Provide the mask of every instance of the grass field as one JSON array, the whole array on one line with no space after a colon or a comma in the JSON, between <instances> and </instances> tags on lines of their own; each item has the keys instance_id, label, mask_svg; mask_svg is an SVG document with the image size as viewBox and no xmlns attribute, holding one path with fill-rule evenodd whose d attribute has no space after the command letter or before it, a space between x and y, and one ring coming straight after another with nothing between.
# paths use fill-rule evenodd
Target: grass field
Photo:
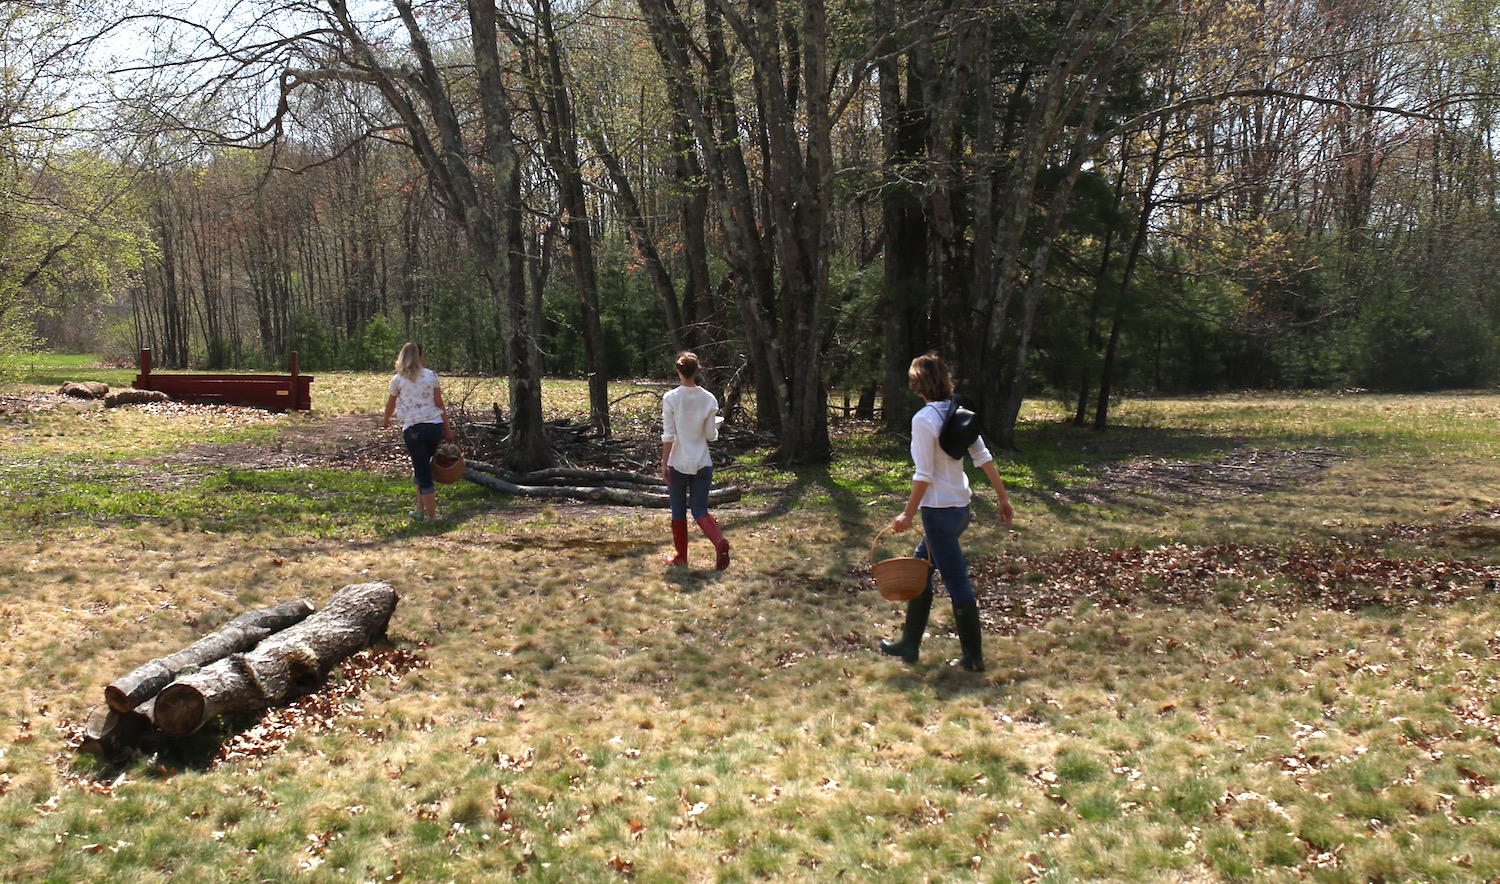
<instances>
[{"instance_id":1,"label":"grass field","mask_svg":"<svg viewBox=\"0 0 1500 884\"><path fill-rule=\"evenodd\" d=\"M437 525L410 524L410 480L378 426L384 376L318 374L312 414L271 416L240 409L88 407L49 395L63 379L127 384L134 372L50 364L0 389L0 881L1295 881L1486 881L1500 877L1500 498L1500 396L1251 395L1123 403L1108 433L1077 430L1044 405L1025 413L1017 452L1000 458L1019 516L1008 531L984 492L966 542L985 620L987 672L970 676L943 663L959 651L941 598L916 667L879 655L874 643L899 629L901 607L881 600L867 574L871 539L903 503L910 478L904 443L859 425L836 425L837 461L826 467L781 471L757 451L723 452L716 478L747 493L717 512L735 551L729 571L712 572L710 545L695 535L686 574L661 566L670 541L664 512L507 499L464 482L441 490ZM192 642L241 611L379 578L401 592L387 647L337 674L327 691L260 719L234 719L114 763L75 751L81 724L113 677ZM503 382L444 379L448 395L480 414L503 395ZM583 415L582 384L548 382L549 414ZM621 386L622 426L649 428L653 399Z\"/></svg>"}]
</instances>

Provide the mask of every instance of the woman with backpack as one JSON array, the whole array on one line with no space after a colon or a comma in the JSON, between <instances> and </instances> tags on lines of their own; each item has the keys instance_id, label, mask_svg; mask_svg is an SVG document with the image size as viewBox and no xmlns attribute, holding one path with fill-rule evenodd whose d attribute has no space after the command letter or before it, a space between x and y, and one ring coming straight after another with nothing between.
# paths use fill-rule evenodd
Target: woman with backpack
<instances>
[{"instance_id":1,"label":"woman with backpack","mask_svg":"<svg viewBox=\"0 0 1500 884\"><path fill-rule=\"evenodd\" d=\"M953 407L953 380L944 360L934 351L913 359L908 372L910 387L925 403L911 420L911 452L914 464L912 487L905 509L890 524L890 530L899 533L908 529L920 511L924 536L913 555L925 558L929 551L950 597L963 655L951 664L976 673L984 670L978 609L959 538L973 520L970 505L972 494L960 451L958 460L946 453L939 437ZM934 594L931 574L924 592L908 602L901 639L880 641L881 651L915 664L929 616ZM996 493L998 514L1003 524L1011 525L1015 513L983 438L975 434L965 453L984 471Z\"/></svg>"}]
</instances>

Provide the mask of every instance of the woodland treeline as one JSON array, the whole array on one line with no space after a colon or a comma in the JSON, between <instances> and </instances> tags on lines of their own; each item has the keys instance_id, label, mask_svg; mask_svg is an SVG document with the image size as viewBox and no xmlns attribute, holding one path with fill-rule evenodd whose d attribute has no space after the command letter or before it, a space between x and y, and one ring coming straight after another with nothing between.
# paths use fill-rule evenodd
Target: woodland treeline
<instances>
[{"instance_id":1,"label":"woodland treeline","mask_svg":"<svg viewBox=\"0 0 1500 884\"><path fill-rule=\"evenodd\" d=\"M829 390L850 391L863 413L900 430L912 411L904 370L912 355L937 347L981 406L990 440L1007 446L1025 397L1050 396L1074 407L1078 423L1103 428L1121 391L1206 391L1246 387L1425 389L1493 384L1500 347L1500 172L1496 163L1500 17L1493 4L1468 0L1090 0L806 0L255 1L209 19L202 4L116 6L113 0L14 0L0 8L0 351L47 345L127 357L149 345L159 367L278 368L295 349L305 370L388 367L401 340L420 339L437 368L509 375L510 467L534 469L551 461L540 412L544 376L588 377L593 425L609 433L608 379L665 373L676 348L696 349L713 368L712 385L744 400L787 462L829 457Z\"/></svg>"}]
</instances>

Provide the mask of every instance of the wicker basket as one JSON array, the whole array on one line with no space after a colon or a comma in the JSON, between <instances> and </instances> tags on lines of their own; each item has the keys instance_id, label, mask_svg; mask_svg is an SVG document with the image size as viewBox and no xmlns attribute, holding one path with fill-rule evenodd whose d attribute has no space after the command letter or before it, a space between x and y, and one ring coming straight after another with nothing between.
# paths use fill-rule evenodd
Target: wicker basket
<instances>
[{"instance_id":1,"label":"wicker basket","mask_svg":"<svg viewBox=\"0 0 1500 884\"><path fill-rule=\"evenodd\" d=\"M874 561L875 545L889 527L878 532L871 546L871 565L878 589L883 598L894 601L908 601L922 594L925 590L933 563L929 547L926 558L908 557L889 558L878 562Z\"/></svg>"},{"instance_id":2,"label":"wicker basket","mask_svg":"<svg viewBox=\"0 0 1500 884\"><path fill-rule=\"evenodd\" d=\"M439 445L431 460L431 464L434 482L449 484L459 481L463 477L466 467L463 450L457 443L445 441Z\"/></svg>"}]
</instances>

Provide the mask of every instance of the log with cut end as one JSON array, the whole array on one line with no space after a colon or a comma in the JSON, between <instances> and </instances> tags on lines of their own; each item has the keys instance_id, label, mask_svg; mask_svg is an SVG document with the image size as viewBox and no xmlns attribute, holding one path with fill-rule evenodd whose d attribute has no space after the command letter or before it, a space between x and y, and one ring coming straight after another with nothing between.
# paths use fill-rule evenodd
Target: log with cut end
<instances>
[{"instance_id":1,"label":"log with cut end","mask_svg":"<svg viewBox=\"0 0 1500 884\"><path fill-rule=\"evenodd\" d=\"M204 637L192 645L167 656L153 660L117 680L105 688L105 700L109 707L120 714L128 713L155 695L174 680L181 672L206 665L235 653L248 651L270 635L300 622L314 612L314 606L306 600L298 599L239 615L217 631Z\"/></svg>"},{"instance_id":2,"label":"log with cut end","mask_svg":"<svg viewBox=\"0 0 1500 884\"><path fill-rule=\"evenodd\" d=\"M348 585L335 592L324 608L297 624L270 636L249 652L232 655L186 675L164 688L155 699L153 714L156 726L170 737L186 737L222 713L254 712L284 702L320 685L334 666L384 635L399 596L393 588L383 582Z\"/></svg>"},{"instance_id":3,"label":"log with cut end","mask_svg":"<svg viewBox=\"0 0 1500 884\"><path fill-rule=\"evenodd\" d=\"M100 755L109 758L116 756L124 748L134 745L141 736L151 730L151 721L147 715L136 711L119 712L105 705L94 708L87 720L79 751Z\"/></svg>"}]
</instances>

